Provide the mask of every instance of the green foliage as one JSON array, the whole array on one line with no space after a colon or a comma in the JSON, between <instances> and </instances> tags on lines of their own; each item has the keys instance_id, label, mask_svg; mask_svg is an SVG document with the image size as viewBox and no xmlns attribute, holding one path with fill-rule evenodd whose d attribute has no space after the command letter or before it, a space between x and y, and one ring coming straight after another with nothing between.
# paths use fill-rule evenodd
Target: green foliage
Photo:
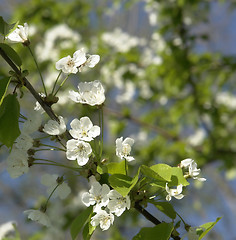
<instances>
[{"instance_id":1,"label":"green foliage","mask_svg":"<svg viewBox=\"0 0 236 240\"><path fill-rule=\"evenodd\" d=\"M8 88L10 81L10 77L0 77L0 107L2 103Z\"/></svg>"},{"instance_id":2,"label":"green foliage","mask_svg":"<svg viewBox=\"0 0 236 240\"><path fill-rule=\"evenodd\" d=\"M16 65L20 67L22 64L21 58L19 56L15 50L8 45L3 43L0 43L0 47L5 53Z\"/></svg>"},{"instance_id":3,"label":"green foliage","mask_svg":"<svg viewBox=\"0 0 236 240\"><path fill-rule=\"evenodd\" d=\"M118 192L124 197L128 195L132 188L134 187L138 180L139 174L139 170L138 172L134 178L127 176L123 174L114 174L109 177L109 182L114 189Z\"/></svg>"},{"instance_id":4,"label":"green foliage","mask_svg":"<svg viewBox=\"0 0 236 240\"><path fill-rule=\"evenodd\" d=\"M93 233L96 228L96 226L92 226L88 221L85 225L82 233L83 237L84 240L89 240L91 237Z\"/></svg>"},{"instance_id":5,"label":"green foliage","mask_svg":"<svg viewBox=\"0 0 236 240\"><path fill-rule=\"evenodd\" d=\"M158 211L159 210L172 219L175 219L176 217L176 213L172 205L168 202L162 202L150 201L153 205L157 207Z\"/></svg>"},{"instance_id":6,"label":"green foliage","mask_svg":"<svg viewBox=\"0 0 236 240\"><path fill-rule=\"evenodd\" d=\"M0 16L0 32L4 37L8 35L10 33L17 27L18 23L19 22L17 22L13 24L9 24L3 20L5 19L2 18L2 16Z\"/></svg>"},{"instance_id":7,"label":"green foliage","mask_svg":"<svg viewBox=\"0 0 236 240\"><path fill-rule=\"evenodd\" d=\"M19 124L18 122L20 110L20 106L17 99L16 94L8 94L4 99L2 104L0 107L0 130L1 128L0 135L0 141L8 147L12 147L13 144L15 140L20 134Z\"/></svg>"},{"instance_id":8,"label":"green foliage","mask_svg":"<svg viewBox=\"0 0 236 240\"><path fill-rule=\"evenodd\" d=\"M215 222L212 222L206 223L200 226L199 230L197 230L197 234L199 235L199 240L203 239L203 238L216 224L222 217L218 217L220 218L217 218Z\"/></svg>"},{"instance_id":9,"label":"green foliage","mask_svg":"<svg viewBox=\"0 0 236 240\"><path fill-rule=\"evenodd\" d=\"M134 236L132 240L152 240L156 239L161 240L169 240L169 239L171 235L172 230L173 232L173 224L171 223L162 223L152 228L146 227L147 228L142 228L139 233L135 236Z\"/></svg>"}]
</instances>

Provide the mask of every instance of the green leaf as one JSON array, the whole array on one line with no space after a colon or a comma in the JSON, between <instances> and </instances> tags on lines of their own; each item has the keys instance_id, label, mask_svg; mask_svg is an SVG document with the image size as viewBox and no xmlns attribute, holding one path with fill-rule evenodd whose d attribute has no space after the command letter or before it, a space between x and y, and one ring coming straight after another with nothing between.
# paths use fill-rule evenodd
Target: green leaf
<instances>
[{"instance_id":1,"label":"green leaf","mask_svg":"<svg viewBox=\"0 0 236 240\"><path fill-rule=\"evenodd\" d=\"M93 206L91 206L87 208L78 215L74 220L71 225L70 230L71 235L72 239L72 240L76 239L76 238L83 227L87 222L90 217L90 216L93 211Z\"/></svg>"},{"instance_id":2,"label":"green leaf","mask_svg":"<svg viewBox=\"0 0 236 240\"><path fill-rule=\"evenodd\" d=\"M126 174L125 167L125 160L118 163L116 162L114 162L107 164L107 170L109 174L124 174L124 175Z\"/></svg>"},{"instance_id":3,"label":"green leaf","mask_svg":"<svg viewBox=\"0 0 236 240\"><path fill-rule=\"evenodd\" d=\"M132 178L128 176L121 174L114 174L109 177L109 182L114 189L118 192L124 197L128 195L128 194L135 185L137 183L139 175L139 169L138 172L134 178Z\"/></svg>"},{"instance_id":4,"label":"green leaf","mask_svg":"<svg viewBox=\"0 0 236 240\"><path fill-rule=\"evenodd\" d=\"M141 171L145 176L159 181L163 181L166 182L167 180L161 177L155 170L151 169L152 168L144 165L141 166Z\"/></svg>"},{"instance_id":5,"label":"green leaf","mask_svg":"<svg viewBox=\"0 0 236 240\"><path fill-rule=\"evenodd\" d=\"M0 33L4 36L6 36L16 28L18 24L18 21L17 23L9 24L3 20L5 19L2 18L2 16L0 16Z\"/></svg>"},{"instance_id":6,"label":"green leaf","mask_svg":"<svg viewBox=\"0 0 236 240\"><path fill-rule=\"evenodd\" d=\"M171 223L161 223L152 228L150 227L146 227L141 229L139 233L135 236L134 236L132 240L152 240L156 239L161 240L169 240L170 237L173 230L173 224ZM157 237L158 235L158 239Z\"/></svg>"},{"instance_id":7,"label":"green leaf","mask_svg":"<svg viewBox=\"0 0 236 240\"><path fill-rule=\"evenodd\" d=\"M2 103L4 98L10 82L10 77L3 77L5 78L0 78L0 107Z\"/></svg>"},{"instance_id":8,"label":"green leaf","mask_svg":"<svg viewBox=\"0 0 236 240\"><path fill-rule=\"evenodd\" d=\"M6 54L16 65L20 67L22 64L21 58L19 56L15 50L8 45L3 43L0 43L0 47Z\"/></svg>"},{"instance_id":9,"label":"green leaf","mask_svg":"<svg viewBox=\"0 0 236 240\"><path fill-rule=\"evenodd\" d=\"M176 217L176 213L173 207L170 203L166 202L159 202L151 201L149 202L156 206L158 210L159 210L172 219L175 219Z\"/></svg>"},{"instance_id":10,"label":"green leaf","mask_svg":"<svg viewBox=\"0 0 236 240\"><path fill-rule=\"evenodd\" d=\"M8 94L4 99L2 104L0 107L0 130L1 128L0 135L0 141L8 147L12 147L13 144L15 140L20 134L19 124L18 122L20 110L20 106L16 97L16 94Z\"/></svg>"},{"instance_id":11,"label":"green leaf","mask_svg":"<svg viewBox=\"0 0 236 240\"><path fill-rule=\"evenodd\" d=\"M157 164L150 167L150 168L158 174L159 176L167 181L170 181L171 179L172 171L172 167L166 164Z\"/></svg>"},{"instance_id":12,"label":"green leaf","mask_svg":"<svg viewBox=\"0 0 236 240\"><path fill-rule=\"evenodd\" d=\"M90 240L91 237L96 228L96 226L93 226L89 223L91 222L87 222L85 226L84 227L82 235L83 235L83 239L86 240Z\"/></svg>"},{"instance_id":13,"label":"green leaf","mask_svg":"<svg viewBox=\"0 0 236 240\"><path fill-rule=\"evenodd\" d=\"M199 240L200 240L211 230L222 217L218 217L220 218L217 218L215 222L212 222L206 223L200 226L201 229L197 231L197 234L200 235ZM204 229L206 230L201 230Z\"/></svg>"},{"instance_id":14,"label":"green leaf","mask_svg":"<svg viewBox=\"0 0 236 240\"><path fill-rule=\"evenodd\" d=\"M176 167L172 167L172 171L171 182L169 186L176 186L182 184L184 186L190 185L189 184L189 182L184 178L183 173L181 168Z\"/></svg>"}]
</instances>

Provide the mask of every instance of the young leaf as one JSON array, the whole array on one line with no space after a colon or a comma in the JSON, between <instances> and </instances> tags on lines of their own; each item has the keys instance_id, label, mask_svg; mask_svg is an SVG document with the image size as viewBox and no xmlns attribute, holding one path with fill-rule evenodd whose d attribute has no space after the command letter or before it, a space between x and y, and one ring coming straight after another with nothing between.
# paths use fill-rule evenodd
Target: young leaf
<instances>
[{"instance_id":1,"label":"young leaf","mask_svg":"<svg viewBox=\"0 0 236 240\"><path fill-rule=\"evenodd\" d=\"M220 218L217 218L215 222L212 222L206 223L200 226L201 230L198 230L198 235L200 235L199 240L200 240L211 230L222 217L218 217ZM204 231L201 229L205 229Z\"/></svg>"},{"instance_id":2,"label":"young leaf","mask_svg":"<svg viewBox=\"0 0 236 240\"><path fill-rule=\"evenodd\" d=\"M87 208L76 217L72 223L70 228L70 232L71 234L72 240L76 239L76 238L83 227L87 222L92 212L93 208L92 206L91 206Z\"/></svg>"},{"instance_id":3,"label":"young leaf","mask_svg":"<svg viewBox=\"0 0 236 240\"><path fill-rule=\"evenodd\" d=\"M172 219L175 219L176 217L176 213L173 207L170 203L166 202L156 202L152 201L154 202L150 202L153 203L158 209L159 210Z\"/></svg>"},{"instance_id":4,"label":"young leaf","mask_svg":"<svg viewBox=\"0 0 236 240\"><path fill-rule=\"evenodd\" d=\"M176 186L182 184L184 186L190 185L189 184L189 182L184 178L183 173L181 168L176 167L172 167L172 174L170 186Z\"/></svg>"},{"instance_id":5,"label":"young leaf","mask_svg":"<svg viewBox=\"0 0 236 240\"><path fill-rule=\"evenodd\" d=\"M16 65L20 67L22 64L21 58L19 56L15 50L8 45L3 43L0 43L0 47L6 54Z\"/></svg>"},{"instance_id":6,"label":"young leaf","mask_svg":"<svg viewBox=\"0 0 236 240\"><path fill-rule=\"evenodd\" d=\"M123 161L116 163L118 162L114 162L107 164L107 170L109 174L126 174L125 165L125 160Z\"/></svg>"},{"instance_id":7,"label":"young leaf","mask_svg":"<svg viewBox=\"0 0 236 240\"><path fill-rule=\"evenodd\" d=\"M151 169L152 168L144 165L142 165L141 168L141 172L147 177L160 181L166 181L164 182L168 181L166 180L159 175L155 170Z\"/></svg>"},{"instance_id":8,"label":"young leaf","mask_svg":"<svg viewBox=\"0 0 236 240\"><path fill-rule=\"evenodd\" d=\"M150 227L146 227L141 229L139 233L135 236L134 236L132 240L149 240L153 239L164 240L169 240L170 237L173 230L173 224L171 223L161 223L152 228Z\"/></svg>"},{"instance_id":9,"label":"young leaf","mask_svg":"<svg viewBox=\"0 0 236 240\"><path fill-rule=\"evenodd\" d=\"M2 103L4 98L10 82L10 78L8 77L4 77L0 78L0 107Z\"/></svg>"},{"instance_id":10,"label":"young leaf","mask_svg":"<svg viewBox=\"0 0 236 240\"><path fill-rule=\"evenodd\" d=\"M87 222L84 227L82 235L83 235L83 239L86 240L90 240L91 237L93 233L96 228L96 226L92 226L89 222Z\"/></svg>"},{"instance_id":11,"label":"young leaf","mask_svg":"<svg viewBox=\"0 0 236 240\"><path fill-rule=\"evenodd\" d=\"M4 36L8 35L8 34L16 28L18 24L18 22L13 24L9 24L3 20L5 19L2 18L2 16L0 16L0 33Z\"/></svg>"},{"instance_id":12,"label":"young leaf","mask_svg":"<svg viewBox=\"0 0 236 240\"><path fill-rule=\"evenodd\" d=\"M171 179L172 171L172 167L168 166L170 165L164 164L157 164L150 167L150 168L154 171L161 177L167 181L170 181Z\"/></svg>"},{"instance_id":13,"label":"young leaf","mask_svg":"<svg viewBox=\"0 0 236 240\"><path fill-rule=\"evenodd\" d=\"M2 104L0 107L0 130L1 128L0 135L0 141L8 147L12 147L13 144L15 140L20 134L19 124L18 122L20 110L20 107L18 101L16 97L16 94L8 94L4 99Z\"/></svg>"},{"instance_id":14,"label":"young leaf","mask_svg":"<svg viewBox=\"0 0 236 240\"><path fill-rule=\"evenodd\" d=\"M132 178L128 176L121 174L114 174L109 177L109 182L114 189L118 192L124 197L128 195L128 194L135 185L137 183L139 174L139 169L138 172L134 178Z\"/></svg>"}]
</instances>

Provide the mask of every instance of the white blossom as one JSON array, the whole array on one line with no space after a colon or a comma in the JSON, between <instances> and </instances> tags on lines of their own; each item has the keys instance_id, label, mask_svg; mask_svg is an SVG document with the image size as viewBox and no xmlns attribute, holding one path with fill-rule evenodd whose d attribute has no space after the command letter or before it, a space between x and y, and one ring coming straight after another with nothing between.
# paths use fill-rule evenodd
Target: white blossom
<instances>
[{"instance_id":1,"label":"white blossom","mask_svg":"<svg viewBox=\"0 0 236 240\"><path fill-rule=\"evenodd\" d=\"M61 70L65 73L72 73L74 74L78 72L78 67L85 63L87 59L83 47L81 50L77 50L73 55L73 57L69 56L63 58L56 62L56 68L57 70Z\"/></svg>"},{"instance_id":2,"label":"white blossom","mask_svg":"<svg viewBox=\"0 0 236 240\"><path fill-rule=\"evenodd\" d=\"M100 227L103 231L108 229L110 226L111 225L113 224L114 220L114 215L112 213L108 213L104 210L101 210L101 209L97 211L96 215L91 218L91 225L94 226L98 226L100 223Z\"/></svg>"},{"instance_id":3,"label":"white blossom","mask_svg":"<svg viewBox=\"0 0 236 240\"><path fill-rule=\"evenodd\" d=\"M58 196L59 198L64 199L70 194L71 190L67 183L63 182L59 182L64 180L62 179L60 179L58 175L54 174L52 175L48 174L44 174L41 179L41 183L46 186L48 187L47 192L50 195L53 191L56 187L56 189L53 194L54 197Z\"/></svg>"},{"instance_id":4,"label":"white blossom","mask_svg":"<svg viewBox=\"0 0 236 240\"><path fill-rule=\"evenodd\" d=\"M83 117L79 119L81 120L75 119L70 123L72 129L70 130L69 131L71 135L73 138L85 141L91 141L96 137L100 135L100 127L98 126L93 126L93 124L89 118L87 117Z\"/></svg>"},{"instance_id":5,"label":"white blossom","mask_svg":"<svg viewBox=\"0 0 236 240\"><path fill-rule=\"evenodd\" d=\"M197 164L193 159L187 158L189 159L185 159L181 161L180 166L180 167L188 170L185 172L184 173L184 177L188 178L189 177L190 177L197 180L202 181L206 181L206 179L205 178L201 178L197 177L200 173L201 170L197 168Z\"/></svg>"},{"instance_id":6,"label":"white blossom","mask_svg":"<svg viewBox=\"0 0 236 240\"><path fill-rule=\"evenodd\" d=\"M4 237L6 237L8 233L15 231L14 225L16 225L16 222L12 221L10 221L5 223L4 223L0 225L0 240L4 239Z\"/></svg>"},{"instance_id":7,"label":"white blossom","mask_svg":"<svg viewBox=\"0 0 236 240\"><path fill-rule=\"evenodd\" d=\"M187 234L184 234L182 238L181 239L181 240L185 239L186 236L188 239L189 240L199 240L199 235L197 234L197 230L201 230L201 228L204 232L205 229L201 227L190 227L188 230Z\"/></svg>"},{"instance_id":8,"label":"white blossom","mask_svg":"<svg viewBox=\"0 0 236 240\"><path fill-rule=\"evenodd\" d=\"M101 105L105 100L105 91L100 81L96 80L92 82L83 82L79 83L78 88L78 92L73 91L69 91L69 98L73 100L74 102L91 105L92 106L97 105Z\"/></svg>"},{"instance_id":9,"label":"white blossom","mask_svg":"<svg viewBox=\"0 0 236 240\"><path fill-rule=\"evenodd\" d=\"M31 111L28 118L27 119L24 123L23 125L22 132L29 134L33 133L38 130L41 125L42 121L42 117L40 112L36 111Z\"/></svg>"},{"instance_id":10,"label":"white blossom","mask_svg":"<svg viewBox=\"0 0 236 240\"><path fill-rule=\"evenodd\" d=\"M134 141L133 139L128 137L129 138L126 138L123 142L123 137L119 137L121 138L116 139L116 154L119 158L124 159L126 159L128 161L133 161L134 159L134 157L130 156L131 148L134 143Z\"/></svg>"},{"instance_id":11,"label":"white blossom","mask_svg":"<svg viewBox=\"0 0 236 240\"><path fill-rule=\"evenodd\" d=\"M83 67L87 67L92 68L100 61L100 56L98 55L90 55L88 53L86 57L87 59L79 68L80 73L81 71L83 68Z\"/></svg>"},{"instance_id":12,"label":"white blossom","mask_svg":"<svg viewBox=\"0 0 236 240\"><path fill-rule=\"evenodd\" d=\"M26 23L24 23L24 26L20 25L18 25L16 29L7 36L6 38L11 41L17 43L24 43L28 41L28 24Z\"/></svg>"},{"instance_id":13,"label":"white blossom","mask_svg":"<svg viewBox=\"0 0 236 240\"><path fill-rule=\"evenodd\" d=\"M33 140L30 135L29 135L26 133L22 132L18 138L17 137L15 146L19 149L26 151L30 149L33 145Z\"/></svg>"},{"instance_id":14,"label":"white blossom","mask_svg":"<svg viewBox=\"0 0 236 240\"><path fill-rule=\"evenodd\" d=\"M129 196L124 197L119 193L115 190L111 190L108 195L109 199L110 199L108 204L107 206L110 211L111 212L115 214L117 216L119 216L127 209L125 208L130 209L130 200Z\"/></svg>"},{"instance_id":15,"label":"white blossom","mask_svg":"<svg viewBox=\"0 0 236 240\"><path fill-rule=\"evenodd\" d=\"M48 134L51 135L59 135L63 134L66 130L66 125L64 120L62 116L59 116L58 119L59 119L59 123L55 120L49 120L44 126L43 131Z\"/></svg>"},{"instance_id":16,"label":"white blossom","mask_svg":"<svg viewBox=\"0 0 236 240\"><path fill-rule=\"evenodd\" d=\"M90 154L92 153L92 149L90 145L90 144L80 140L79 140L72 139L67 141L67 151L66 153L67 159L72 160L77 160L78 165L82 166L86 164L88 162Z\"/></svg>"},{"instance_id":17,"label":"white blossom","mask_svg":"<svg viewBox=\"0 0 236 240\"><path fill-rule=\"evenodd\" d=\"M26 152L22 150L15 148L13 148L10 154L7 159L7 170L8 172L12 178L16 178L20 176L29 171L28 160L28 156Z\"/></svg>"},{"instance_id":18,"label":"white blossom","mask_svg":"<svg viewBox=\"0 0 236 240\"><path fill-rule=\"evenodd\" d=\"M91 205L95 205L94 211L103 207L107 206L109 199L108 195L110 191L110 189L108 185L106 184L101 185L100 183L96 181L94 177L92 176L90 179L91 188L89 191L82 194L82 201L87 207Z\"/></svg>"},{"instance_id":19,"label":"white blossom","mask_svg":"<svg viewBox=\"0 0 236 240\"><path fill-rule=\"evenodd\" d=\"M178 185L176 189L171 189L168 187L168 183L166 183L166 190L168 194L167 193L166 200L169 201L173 198L171 197L175 197L177 199L181 199L185 196L182 194L181 195L183 185L182 184Z\"/></svg>"},{"instance_id":20,"label":"white blossom","mask_svg":"<svg viewBox=\"0 0 236 240\"><path fill-rule=\"evenodd\" d=\"M25 213L28 217L30 219L33 221L35 221L45 226L50 227L51 227L51 223L49 217L43 212L39 210L35 210L32 209L24 211L24 215Z\"/></svg>"}]
</instances>

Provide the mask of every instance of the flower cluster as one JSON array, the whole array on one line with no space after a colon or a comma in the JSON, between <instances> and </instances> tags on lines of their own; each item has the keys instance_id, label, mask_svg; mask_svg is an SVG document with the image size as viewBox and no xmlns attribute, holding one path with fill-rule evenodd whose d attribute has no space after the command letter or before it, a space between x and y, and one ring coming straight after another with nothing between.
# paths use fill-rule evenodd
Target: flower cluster
<instances>
[{"instance_id":1,"label":"flower cluster","mask_svg":"<svg viewBox=\"0 0 236 240\"><path fill-rule=\"evenodd\" d=\"M96 226L100 225L101 229L103 230L107 230L113 223L114 219L114 215L119 216L127 209L130 209L130 200L129 196L124 197L119 193L115 190L110 190L110 187L106 184L101 185L100 183L96 181L94 176L91 176L90 179L91 189L87 192L83 193L82 197L82 201L88 208L88 206L93 205L93 210L95 214L91 219L91 224L92 226Z\"/></svg>"},{"instance_id":2,"label":"flower cluster","mask_svg":"<svg viewBox=\"0 0 236 240\"><path fill-rule=\"evenodd\" d=\"M33 111L33 112L24 123L23 126L20 136L17 138L12 150L10 154L7 159L7 170L12 178L16 178L20 176L29 171L28 154L28 150L33 147L33 138L29 135L31 134L36 131L37 131L41 124L42 118L41 119L41 114L35 111Z\"/></svg>"}]
</instances>

